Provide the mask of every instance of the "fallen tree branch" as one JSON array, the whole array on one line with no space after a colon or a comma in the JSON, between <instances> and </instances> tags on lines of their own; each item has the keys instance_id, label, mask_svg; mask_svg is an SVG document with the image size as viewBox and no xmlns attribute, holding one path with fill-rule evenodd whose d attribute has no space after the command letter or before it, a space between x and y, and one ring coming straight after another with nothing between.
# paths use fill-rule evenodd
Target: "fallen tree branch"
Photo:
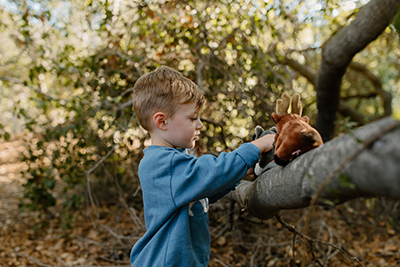
<instances>
[{"instance_id":1,"label":"fallen tree branch","mask_svg":"<svg viewBox=\"0 0 400 267\"><path fill-rule=\"evenodd\" d=\"M358 129L352 133L334 139L294 160L285 167L276 167L264 173L253 182L247 181L242 181L235 191L230 192L227 197L239 203L253 215L261 219L268 219L278 214L281 209L296 209L309 206L317 192L319 197L314 200L316 205L328 206L342 203L355 198L383 196L400 199L400 122L389 118L385 118ZM329 181L318 193L320 186Z\"/></svg>"}]
</instances>

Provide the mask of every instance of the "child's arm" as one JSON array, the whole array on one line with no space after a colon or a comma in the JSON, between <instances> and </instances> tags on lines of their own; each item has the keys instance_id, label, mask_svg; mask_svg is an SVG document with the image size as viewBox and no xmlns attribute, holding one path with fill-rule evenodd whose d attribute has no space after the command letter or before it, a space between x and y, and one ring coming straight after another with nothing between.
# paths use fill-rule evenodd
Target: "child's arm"
<instances>
[{"instance_id":1,"label":"child's arm","mask_svg":"<svg viewBox=\"0 0 400 267\"><path fill-rule=\"evenodd\" d=\"M274 140L274 134L270 134L260 138L260 139L257 140L263 139L262 140L261 142L257 142L254 144L254 140L252 143L257 146L260 149L261 153L264 153L272 149L272 144ZM231 188L224 191L216 194L216 195L209 197L210 204L211 203L213 203L224 196L231 191L236 187L236 185ZM253 172L253 168L249 168L247 172L241 179L242 179L248 175L252 174ZM268 149L265 151L261 150L263 149Z\"/></svg>"},{"instance_id":2,"label":"child's arm","mask_svg":"<svg viewBox=\"0 0 400 267\"><path fill-rule=\"evenodd\" d=\"M263 153L267 152L273 148L273 144L275 136L275 134L269 134L262 137L251 142L251 143L255 145L260 149L261 153Z\"/></svg>"},{"instance_id":3,"label":"child's arm","mask_svg":"<svg viewBox=\"0 0 400 267\"><path fill-rule=\"evenodd\" d=\"M250 143L244 144L234 151L227 153L223 152L217 157L210 155L204 155L198 158L191 157L183 154L175 153L170 162L171 167L168 171L171 173L171 193L175 203L178 207L199 199L212 196L231 187L243 177L259 158L260 152L266 152L272 148L272 144L274 139L274 135L267 135Z\"/></svg>"}]
</instances>

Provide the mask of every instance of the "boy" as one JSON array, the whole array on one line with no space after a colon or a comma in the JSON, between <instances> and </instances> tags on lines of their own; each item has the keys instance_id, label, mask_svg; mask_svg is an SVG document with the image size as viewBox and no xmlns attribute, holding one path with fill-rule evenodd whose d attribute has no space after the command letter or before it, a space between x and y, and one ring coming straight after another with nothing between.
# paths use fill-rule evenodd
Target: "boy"
<instances>
[{"instance_id":1,"label":"boy","mask_svg":"<svg viewBox=\"0 0 400 267\"><path fill-rule=\"evenodd\" d=\"M144 156L139 165L139 177L142 189L146 227L147 231L144 235L134 246L131 252L131 266L136 267L204 267L208 265L210 250L210 237L208 225L208 198L215 199L238 182L259 158L259 154L272 149L274 135L267 135L250 143L244 144L234 151L227 153L222 153L217 157L210 155L204 155L198 158L185 153L184 149L193 148L203 126L200 120L200 114L205 102L205 98L198 86L178 72L168 67L163 66L139 78L135 84L133 92L133 107L140 124L150 133L151 145L144 150Z\"/></svg>"}]
</instances>

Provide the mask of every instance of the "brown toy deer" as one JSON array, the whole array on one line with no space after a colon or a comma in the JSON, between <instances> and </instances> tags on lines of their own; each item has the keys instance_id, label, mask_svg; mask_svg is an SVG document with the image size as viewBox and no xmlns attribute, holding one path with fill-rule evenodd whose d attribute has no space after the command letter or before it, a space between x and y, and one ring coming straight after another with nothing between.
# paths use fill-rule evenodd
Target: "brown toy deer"
<instances>
[{"instance_id":1,"label":"brown toy deer","mask_svg":"<svg viewBox=\"0 0 400 267\"><path fill-rule=\"evenodd\" d=\"M302 105L299 93L294 94L291 101L288 94L284 93L281 99L277 99L276 110L277 111L272 113L272 118L276 124L277 132L275 136L275 150L274 159L276 164L283 166L287 165L293 158L317 147L323 144L322 138L316 129L309 125L309 119L307 116L301 117L302 111ZM288 113L289 104L291 107L291 113Z\"/></svg>"}]
</instances>

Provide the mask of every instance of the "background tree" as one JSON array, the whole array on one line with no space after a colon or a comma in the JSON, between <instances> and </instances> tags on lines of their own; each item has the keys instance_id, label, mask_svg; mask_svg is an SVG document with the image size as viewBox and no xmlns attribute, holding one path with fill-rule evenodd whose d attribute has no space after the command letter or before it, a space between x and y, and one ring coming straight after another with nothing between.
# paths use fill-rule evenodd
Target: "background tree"
<instances>
[{"instance_id":1,"label":"background tree","mask_svg":"<svg viewBox=\"0 0 400 267\"><path fill-rule=\"evenodd\" d=\"M334 135L334 124L336 120L336 114L339 108L340 96L340 87L343 76L354 55L363 49L372 41L376 39L389 24L397 13L400 5L400 1L371 1L360 10L355 19L351 24L339 30L337 34L330 39L323 48L321 65L320 65L316 88L318 95L317 102L319 114L318 112L317 126L325 140L331 139ZM375 82L377 89L383 102L391 103L391 95L381 90L380 84ZM384 110L383 114L387 116L392 114L390 105L382 104ZM356 64L352 64L353 68L357 69Z\"/></svg>"}]
</instances>

